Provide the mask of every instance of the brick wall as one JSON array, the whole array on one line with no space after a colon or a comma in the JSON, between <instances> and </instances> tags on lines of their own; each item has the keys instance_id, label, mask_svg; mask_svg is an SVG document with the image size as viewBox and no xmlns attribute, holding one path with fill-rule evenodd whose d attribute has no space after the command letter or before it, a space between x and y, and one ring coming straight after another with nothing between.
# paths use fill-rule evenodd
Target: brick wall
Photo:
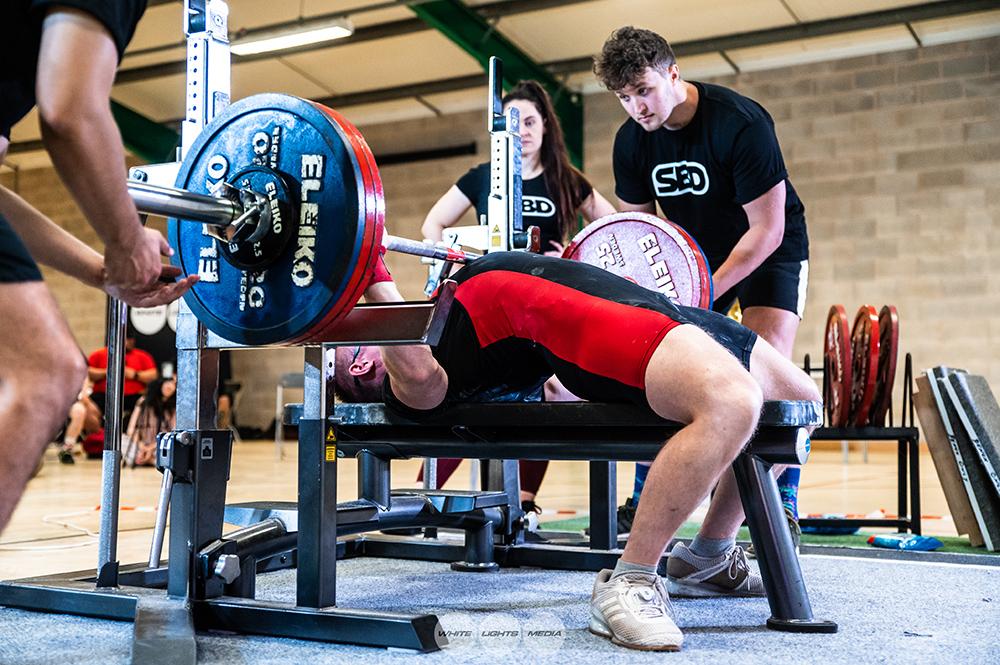
<instances>
[{"instance_id":1,"label":"brick wall","mask_svg":"<svg viewBox=\"0 0 1000 665\"><path fill-rule=\"evenodd\" d=\"M917 370L942 362L985 374L1000 390L1000 358L990 350L1000 343L1000 186L1000 38L988 39L749 73L714 80L761 101L774 117L790 175L806 206L811 248L809 303L794 353L819 358L826 313L831 303L844 303L851 317L862 303L897 305L901 315L901 350L912 352ZM477 141L478 155L383 167L390 232L415 237L430 205L467 169L487 155L481 112L428 119L367 127L355 117L377 156ZM239 419L245 424L267 426L274 408L274 384L279 374L301 369L301 351L240 352L234 359L234 372L244 384ZM613 196L610 154L613 134L625 115L612 96L605 93L586 96L586 171L599 190ZM103 303L101 295L51 272L47 276L84 349L102 343ZM20 173L20 191L63 225L92 242L95 236L80 220L50 170ZM426 272L415 257L391 256L388 262L407 297L418 298Z\"/></svg>"}]
</instances>

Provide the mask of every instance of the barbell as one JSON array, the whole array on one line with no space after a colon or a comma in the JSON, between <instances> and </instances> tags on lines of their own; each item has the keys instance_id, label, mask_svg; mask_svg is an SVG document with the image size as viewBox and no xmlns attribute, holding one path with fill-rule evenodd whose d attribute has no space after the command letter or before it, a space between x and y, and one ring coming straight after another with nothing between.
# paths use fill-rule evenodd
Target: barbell
<instances>
[{"instance_id":1,"label":"barbell","mask_svg":"<svg viewBox=\"0 0 1000 665\"><path fill-rule=\"evenodd\" d=\"M168 216L168 239L174 251L171 261L185 274L199 274L200 280L183 296L193 313L209 330L230 341L251 346L320 343L352 309L369 284L380 249L461 263L471 262L482 255L385 234L385 197L375 158L359 130L335 110L291 95L261 94L233 103L208 124L191 146L179 168L174 188L129 181L128 190L139 212ZM624 213L590 224L568 245L565 256L590 262L661 292L683 304L706 307L711 305L711 280L704 254L680 227L651 215ZM513 240L513 247L538 251L538 229L534 227Z\"/></svg>"}]
</instances>

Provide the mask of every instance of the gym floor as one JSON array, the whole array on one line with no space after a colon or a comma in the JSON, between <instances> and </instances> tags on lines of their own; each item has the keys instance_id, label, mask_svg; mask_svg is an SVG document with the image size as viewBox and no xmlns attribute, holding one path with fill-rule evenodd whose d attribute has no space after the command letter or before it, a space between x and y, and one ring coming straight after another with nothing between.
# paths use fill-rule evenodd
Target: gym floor
<instances>
[{"instance_id":1,"label":"gym floor","mask_svg":"<svg viewBox=\"0 0 1000 665\"><path fill-rule=\"evenodd\" d=\"M101 461L78 459L73 466L59 464L52 449L46 456L43 469L31 482L0 542L0 580L79 570L96 565L97 555L96 534L99 524ZM803 515L817 513L868 514L881 509L893 512L896 504L896 443L871 442L866 463L862 451L855 443L845 465L839 444L817 444L802 474L800 508ZM296 500L296 445L284 445L284 459L277 461L273 441L243 441L235 450L227 500L233 502L256 500ZM124 564L147 560L161 475L152 468L136 468L122 473L120 532L117 558ZM588 511L587 463L583 462L555 462L551 464L537 500L545 511L541 521L565 519ZM925 535L956 535L931 459L925 448L921 455L921 501ZM357 498L356 465L353 459L339 462L338 501ZM419 460L393 463L393 487L414 487ZM631 494L633 464L618 464L619 501ZM470 481L469 462L464 462L447 486L467 490Z\"/></svg>"}]
</instances>

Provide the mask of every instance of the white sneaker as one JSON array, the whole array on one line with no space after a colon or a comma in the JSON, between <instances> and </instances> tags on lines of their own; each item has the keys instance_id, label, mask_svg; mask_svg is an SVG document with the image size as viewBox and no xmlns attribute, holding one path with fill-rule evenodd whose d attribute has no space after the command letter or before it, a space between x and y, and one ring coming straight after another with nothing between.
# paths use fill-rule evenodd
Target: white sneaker
<instances>
[{"instance_id":1,"label":"white sneaker","mask_svg":"<svg viewBox=\"0 0 1000 665\"><path fill-rule=\"evenodd\" d=\"M612 577L613 570L604 569L598 574L592 593L589 632L608 638L615 644L633 649L655 651L679 651L683 642L683 635L673 620L668 596L659 576L641 573L626 573Z\"/></svg>"},{"instance_id":2,"label":"white sneaker","mask_svg":"<svg viewBox=\"0 0 1000 665\"><path fill-rule=\"evenodd\" d=\"M762 596L766 595L760 574L749 566L744 550L738 546L715 558L704 558L696 555L683 543L678 542L670 552L667 567L667 582L670 594L677 597Z\"/></svg>"}]
</instances>

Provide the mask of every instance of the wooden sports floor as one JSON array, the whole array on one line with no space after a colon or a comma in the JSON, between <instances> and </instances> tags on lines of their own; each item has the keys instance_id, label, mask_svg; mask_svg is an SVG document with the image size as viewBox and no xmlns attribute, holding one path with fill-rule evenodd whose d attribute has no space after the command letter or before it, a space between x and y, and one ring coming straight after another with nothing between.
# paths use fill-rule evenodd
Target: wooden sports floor
<instances>
[{"instance_id":1,"label":"wooden sports floor","mask_svg":"<svg viewBox=\"0 0 1000 665\"><path fill-rule=\"evenodd\" d=\"M45 463L38 476L31 481L7 529L0 536L0 580L96 568L101 476L101 461L78 458L75 466L59 464L54 448L46 453ZM872 442L865 463L860 446L850 449L846 465L839 444L827 444L815 450L801 477L800 507L802 514L825 513L863 515L884 509L890 515L896 511L896 443ZM283 460L277 460L273 441L244 441L236 445L227 501L234 502L254 500L296 500L296 446L286 441ZM123 469L118 560L124 564L147 561L161 476L154 468ZM568 518L588 509L587 465L583 462L553 462L536 501L546 510L541 520ZM956 535L929 453L923 447L920 459L922 511L925 535ZM342 459L338 472L338 500L356 499L356 462ZM420 461L412 460L393 463L393 487L416 487L415 477ZM618 464L619 501L631 494L633 464ZM447 487L461 489L470 487L469 463L463 463Z\"/></svg>"}]
</instances>

